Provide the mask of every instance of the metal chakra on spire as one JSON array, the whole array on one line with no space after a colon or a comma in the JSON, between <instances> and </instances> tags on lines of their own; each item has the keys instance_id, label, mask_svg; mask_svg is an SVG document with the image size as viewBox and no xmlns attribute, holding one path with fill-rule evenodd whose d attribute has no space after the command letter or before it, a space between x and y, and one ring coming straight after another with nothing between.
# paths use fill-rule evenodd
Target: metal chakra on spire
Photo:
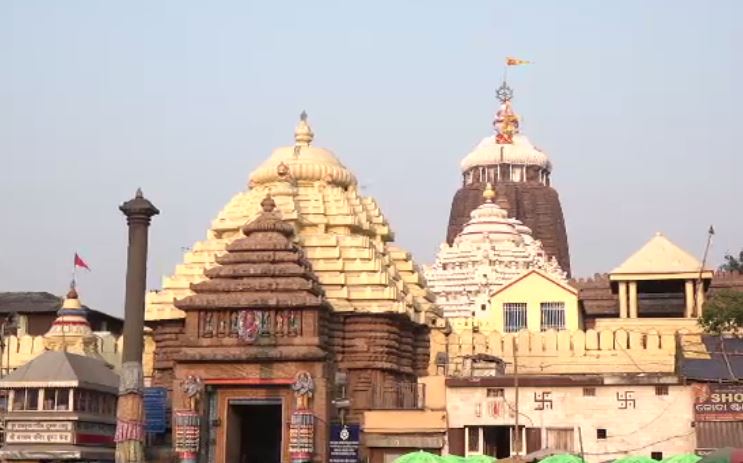
<instances>
[{"instance_id":1,"label":"metal chakra on spire","mask_svg":"<svg viewBox=\"0 0 743 463\"><path fill-rule=\"evenodd\" d=\"M510 101L513 97L513 91L504 80L501 85L496 91L496 95L498 99L501 103L505 103L506 101Z\"/></svg>"},{"instance_id":2,"label":"metal chakra on spire","mask_svg":"<svg viewBox=\"0 0 743 463\"><path fill-rule=\"evenodd\" d=\"M496 131L496 143L501 144L513 144L513 136L519 132L519 116L512 110L511 101L513 97L513 91L505 82L497 89L496 94L501 103L501 105L496 115L493 125Z\"/></svg>"}]
</instances>

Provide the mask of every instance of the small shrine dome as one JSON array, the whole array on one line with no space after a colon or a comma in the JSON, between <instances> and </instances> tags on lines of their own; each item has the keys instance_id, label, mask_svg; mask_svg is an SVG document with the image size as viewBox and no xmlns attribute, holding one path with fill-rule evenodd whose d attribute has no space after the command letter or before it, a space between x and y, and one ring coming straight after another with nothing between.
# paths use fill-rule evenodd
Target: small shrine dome
<instances>
[{"instance_id":1,"label":"small shrine dome","mask_svg":"<svg viewBox=\"0 0 743 463\"><path fill-rule=\"evenodd\" d=\"M466 224L456 240L462 242L476 240L480 241L485 237L491 241L509 241L520 243L524 241L519 229L516 226L515 219L508 218L506 211L493 202L495 195L492 185L488 184L484 193L485 202L472 211L470 221ZM518 223L523 229L523 224Z\"/></svg>"},{"instance_id":2,"label":"small shrine dome","mask_svg":"<svg viewBox=\"0 0 743 463\"><path fill-rule=\"evenodd\" d=\"M343 187L357 184L355 176L343 165L331 151L311 145L314 135L307 121L307 115L303 112L295 131L295 145L280 147L274 150L269 158L260 165L250 176L250 185L255 185L284 180L291 180L299 182L315 182L322 181Z\"/></svg>"}]
</instances>

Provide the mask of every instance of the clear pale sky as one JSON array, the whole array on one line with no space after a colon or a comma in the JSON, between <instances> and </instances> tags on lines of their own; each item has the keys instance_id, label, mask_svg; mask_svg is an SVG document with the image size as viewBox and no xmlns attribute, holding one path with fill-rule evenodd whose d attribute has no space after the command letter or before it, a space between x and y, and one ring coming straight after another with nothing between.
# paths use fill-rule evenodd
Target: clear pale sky
<instances>
[{"instance_id":1,"label":"clear pale sky","mask_svg":"<svg viewBox=\"0 0 743 463\"><path fill-rule=\"evenodd\" d=\"M725 253L743 248L741 121L743 69L743 2L735 1L385 1L67 1L3 0L0 11L0 290L43 290L63 295L69 283L73 253L77 250L94 271L79 273L78 284L84 302L98 309L122 315L126 248L125 220L117 207L140 187L163 212L154 219L151 234L148 284L153 290L181 259L183 249L202 238L212 219L231 196L245 187L248 175L276 146L290 144L298 114L306 108L319 145L331 149L358 176L366 194L376 197L400 242L421 263L430 263L445 233L451 200L460 183L459 160L490 132L496 105L494 90L500 83L506 54L535 61L533 65L509 70L509 81L515 92L514 108L523 116L522 130L554 161L553 184L560 194L567 223L574 274L583 276L611 270L659 230L695 255L701 256L710 223L716 227L710 263L718 265Z\"/></svg>"}]
</instances>

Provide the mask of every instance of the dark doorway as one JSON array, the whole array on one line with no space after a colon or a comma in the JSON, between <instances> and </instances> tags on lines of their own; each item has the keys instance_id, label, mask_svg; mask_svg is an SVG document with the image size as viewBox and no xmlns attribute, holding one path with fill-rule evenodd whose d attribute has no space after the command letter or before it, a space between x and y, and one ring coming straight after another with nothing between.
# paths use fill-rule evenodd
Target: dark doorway
<instances>
[{"instance_id":1,"label":"dark doorway","mask_svg":"<svg viewBox=\"0 0 743 463\"><path fill-rule=\"evenodd\" d=\"M280 400L274 401L262 401L236 400L229 403L227 430L227 445L226 454L228 463L281 463L282 433L283 429L282 420L282 409Z\"/></svg>"},{"instance_id":2,"label":"dark doorway","mask_svg":"<svg viewBox=\"0 0 743 463\"><path fill-rule=\"evenodd\" d=\"M511 428L507 426L487 426L483 428L484 454L498 459L511 457L510 430Z\"/></svg>"}]
</instances>

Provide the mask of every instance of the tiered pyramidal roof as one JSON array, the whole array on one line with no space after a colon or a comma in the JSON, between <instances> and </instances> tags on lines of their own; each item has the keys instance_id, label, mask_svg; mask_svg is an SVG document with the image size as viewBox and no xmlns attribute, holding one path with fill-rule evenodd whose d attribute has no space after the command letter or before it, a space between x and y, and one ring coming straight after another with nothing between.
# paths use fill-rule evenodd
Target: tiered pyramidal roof
<instances>
[{"instance_id":1,"label":"tiered pyramidal roof","mask_svg":"<svg viewBox=\"0 0 743 463\"><path fill-rule=\"evenodd\" d=\"M426 269L426 278L430 289L436 296L436 303L443 309L445 317L470 317L475 310L483 305L487 306L492 292L531 269L539 269L561 281L566 281L566 274L560 267L555 258L547 256L540 241L533 239L531 230L519 220L508 217L507 212L494 202L495 192L488 183L483 195L485 202L471 212L470 218L451 245L445 243L441 245L434 264Z\"/></svg>"},{"instance_id":2,"label":"tiered pyramidal roof","mask_svg":"<svg viewBox=\"0 0 743 463\"><path fill-rule=\"evenodd\" d=\"M177 307L184 310L209 308L224 309L249 307L253 309L272 308L304 308L326 306L323 290L302 250L293 242L294 228L281 220L275 208L275 202L268 196L261 203L263 211L256 220L242 227L246 237L230 243L226 248L227 252L215 258L218 265L205 271L208 280L193 284L192 289L196 293L176 303Z\"/></svg>"},{"instance_id":3,"label":"tiered pyramidal roof","mask_svg":"<svg viewBox=\"0 0 743 463\"><path fill-rule=\"evenodd\" d=\"M229 244L242 237L241 226L254 221L261 212L261 202L269 195L276 205L276 213L296 231L296 241L311 264L328 301L335 311L386 312L405 314L416 322L423 323L436 314L421 274L409 254L393 244L393 233L375 201L359 194L356 178L331 152L313 145L314 136L304 112L295 132L295 145L277 148L251 175L248 189L235 195L214 220L205 240L197 242L184 256L183 263L177 266L173 275L164 279L161 291L150 293L147 298L146 317L149 321L182 318L184 313L174 306L174 301L192 295L191 284L204 281L206 270L214 266ZM194 287L212 291L218 285L235 289L237 284L220 281ZM201 302L212 296L203 293ZM217 272L237 271L224 268ZM221 295L224 303L229 296Z\"/></svg>"}]
</instances>

